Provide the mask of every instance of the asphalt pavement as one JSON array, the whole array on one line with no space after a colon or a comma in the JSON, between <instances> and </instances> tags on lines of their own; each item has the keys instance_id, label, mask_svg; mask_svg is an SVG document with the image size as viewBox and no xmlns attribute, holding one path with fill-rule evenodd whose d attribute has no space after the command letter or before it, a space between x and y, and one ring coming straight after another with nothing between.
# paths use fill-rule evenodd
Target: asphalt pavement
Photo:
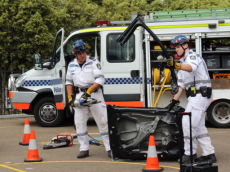
<instances>
[{"instance_id":1,"label":"asphalt pavement","mask_svg":"<svg viewBox=\"0 0 230 172\"><path fill-rule=\"evenodd\" d=\"M33 117L33 115L21 114L13 114L9 115L0 115L0 119L13 118L24 118Z\"/></svg>"},{"instance_id":2,"label":"asphalt pavement","mask_svg":"<svg viewBox=\"0 0 230 172\"><path fill-rule=\"evenodd\" d=\"M72 146L53 149L43 150L43 146L51 142L51 139L57 136L57 134L70 134L75 135L75 131L73 125L73 121L65 121L63 125L59 127L41 127L35 122L34 117L21 115L14 117L12 116L8 118L5 114L5 119L0 115L1 142L0 143L0 172L12 172L16 171L21 172L61 172L65 171L72 172L118 172L122 171L129 172L141 172L146 165L146 161L113 161L108 156L104 147L90 144L89 157L82 159L78 159L77 155L79 152L79 144L77 140L74 140ZM211 137L212 143L216 151L216 155L218 162L214 164L218 166L220 172L228 172L230 162L229 158L230 150L230 138L228 137L230 129L224 129L214 128L209 124L207 124L210 137ZM30 129L35 131L37 148L39 153L39 157L44 159L42 162L23 162L27 158L28 150L28 146L23 146L19 145L23 138L24 126L25 118L28 118L30 123ZM164 168L164 172L179 172L179 162L159 162L159 165ZM97 127L93 119L91 117L88 122L88 132L91 136L96 138L101 137ZM198 145L198 156L201 156L201 150Z\"/></svg>"}]
</instances>

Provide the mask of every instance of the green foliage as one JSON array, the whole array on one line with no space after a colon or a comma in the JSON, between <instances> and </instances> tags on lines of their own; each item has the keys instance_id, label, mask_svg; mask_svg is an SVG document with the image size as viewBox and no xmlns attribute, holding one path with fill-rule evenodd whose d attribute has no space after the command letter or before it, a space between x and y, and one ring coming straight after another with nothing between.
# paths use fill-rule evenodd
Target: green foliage
<instances>
[{"instance_id":1,"label":"green foliage","mask_svg":"<svg viewBox=\"0 0 230 172\"><path fill-rule=\"evenodd\" d=\"M34 52L39 52L45 57L50 57L54 40L54 37L57 31L63 24L57 23L63 21L65 17L63 10L60 6L54 6L59 1L45 0L13 0L9 1L5 0L0 0L0 23L1 27L0 32L0 39L1 47L0 51L1 65L1 69L4 65L13 70L17 70L21 68L21 64L25 65L27 70L32 67L32 60Z\"/></svg>"},{"instance_id":2,"label":"green foliage","mask_svg":"<svg viewBox=\"0 0 230 172\"><path fill-rule=\"evenodd\" d=\"M228 1L229 0L218 0L220 1L212 0L202 0L200 1L197 0L189 2L188 6L187 4L188 9L204 9L219 8L229 8L230 6L230 5Z\"/></svg>"},{"instance_id":3,"label":"green foliage","mask_svg":"<svg viewBox=\"0 0 230 172\"><path fill-rule=\"evenodd\" d=\"M131 19L131 15L132 13L136 13L147 14L147 10L146 12L145 9L147 5L147 1L145 0L103 0L102 3L102 5L99 11L98 12L98 20L120 21L130 20Z\"/></svg>"},{"instance_id":4,"label":"green foliage","mask_svg":"<svg viewBox=\"0 0 230 172\"><path fill-rule=\"evenodd\" d=\"M94 3L90 3L90 1L88 0L63 0L64 4L65 4L64 9L68 17L66 18L65 25L65 31L68 35L71 31L78 29L90 27L95 26L96 24L97 17L98 5Z\"/></svg>"},{"instance_id":5,"label":"green foliage","mask_svg":"<svg viewBox=\"0 0 230 172\"><path fill-rule=\"evenodd\" d=\"M103 5L102 4L102 0L91 0L90 3L93 3L94 5L94 3L98 5L99 6Z\"/></svg>"},{"instance_id":6,"label":"green foliage","mask_svg":"<svg viewBox=\"0 0 230 172\"><path fill-rule=\"evenodd\" d=\"M38 52L42 54L43 58L50 58L53 47L54 38L58 30L63 27L65 28L65 37L68 36L71 31L84 28L92 27L96 27L96 20L122 21L131 20L131 13L138 13L146 15L148 11L178 10L195 9L224 8L230 8L229 0L176 0L178 1L170 0L92 0L16 0L0 0L0 61L1 59L0 68L2 70L19 70L23 61L27 71L32 67L32 60L34 52Z\"/></svg>"}]
</instances>

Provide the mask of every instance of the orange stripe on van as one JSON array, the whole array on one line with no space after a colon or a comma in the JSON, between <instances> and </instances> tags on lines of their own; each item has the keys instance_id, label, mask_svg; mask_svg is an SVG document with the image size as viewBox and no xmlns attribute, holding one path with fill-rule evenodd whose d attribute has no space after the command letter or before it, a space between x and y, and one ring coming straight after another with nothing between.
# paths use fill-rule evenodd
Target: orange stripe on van
<instances>
[{"instance_id":1,"label":"orange stripe on van","mask_svg":"<svg viewBox=\"0 0 230 172\"><path fill-rule=\"evenodd\" d=\"M106 105L113 105L118 106L133 107L143 107L143 102L141 101L132 101L134 102L130 101L132 102L105 102Z\"/></svg>"},{"instance_id":2,"label":"orange stripe on van","mask_svg":"<svg viewBox=\"0 0 230 172\"><path fill-rule=\"evenodd\" d=\"M30 105L30 103L13 103L16 109L29 109Z\"/></svg>"},{"instance_id":3,"label":"orange stripe on van","mask_svg":"<svg viewBox=\"0 0 230 172\"><path fill-rule=\"evenodd\" d=\"M9 91L9 98L12 99L13 95L13 94L14 93Z\"/></svg>"},{"instance_id":4,"label":"orange stripe on van","mask_svg":"<svg viewBox=\"0 0 230 172\"><path fill-rule=\"evenodd\" d=\"M61 102L57 103L56 101L56 108L59 109L64 109L63 103Z\"/></svg>"}]
</instances>

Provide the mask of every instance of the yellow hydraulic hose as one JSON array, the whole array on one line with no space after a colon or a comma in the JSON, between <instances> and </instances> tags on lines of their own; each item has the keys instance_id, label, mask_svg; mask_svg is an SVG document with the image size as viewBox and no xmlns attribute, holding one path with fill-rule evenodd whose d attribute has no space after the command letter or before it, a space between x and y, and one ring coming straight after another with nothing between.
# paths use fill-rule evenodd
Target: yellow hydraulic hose
<instances>
[{"instance_id":1,"label":"yellow hydraulic hose","mask_svg":"<svg viewBox=\"0 0 230 172\"><path fill-rule=\"evenodd\" d=\"M159 69L158 68L154 68L153 72L154 82L154 92L152 104L152 108L154 106L155 94L155 90L156 86L155 88L156 83L159 83L159 74L160 76Z\"/></svg>"},{"instance_id":2,"label":"yellow hydraulic hose","mask_svg":"<svg viewBox=\"0 0 230 172\"><path fill-rule=\"evenodd\" d=\"M154 80L154 89L153 100L152 106L153 108L156 107L157 104L161 94L166 81L169 76L170 70L169 69L165 69L165 73L164 71L165 77L164 75L165 79L164 77L164 82L162 83L160 92L159 93L156 101L155 104L154 103L155 97L155 91L156 83ZM155 76L155 71L154 73L154 78ZM153 105L154 104L154 106Z\"/></svg>"},{"instance_id":3,"label":"yellow hydraulic hose","mask_svg":"<svg viewBox=\"0 0 230 172\"><path fill-rule=\"evenodd\" d=\"M93 140L98 142L100 146L104 147L103 142L104 141L98 140L94 138L88 134L89 137Z\"/></svg>"}]
</instances>

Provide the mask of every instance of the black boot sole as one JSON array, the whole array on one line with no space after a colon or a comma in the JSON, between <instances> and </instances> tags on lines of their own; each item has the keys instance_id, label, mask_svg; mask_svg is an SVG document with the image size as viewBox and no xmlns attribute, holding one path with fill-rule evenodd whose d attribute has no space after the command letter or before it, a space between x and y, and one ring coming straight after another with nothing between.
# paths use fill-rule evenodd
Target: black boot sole
<instances>
[{"instance_id":1,"label":"black boot sole","mask_svg":"<svg viewBox=\"0 0 230 172\"><path fill-rule=\"evenodd\" d=\"M90 155L87 155L83 156L80 157L78 155L77 158L85 158L89 156Z\"/></svg>"},{"instance_id":2,"label":"black boot sole","mask_svg":"<svg viewBox=\"0 0 230 172\"><path fill-rule=\"evenodd\" d=\"M216 163L217 161L218 160L214 160L214 161L210 159L206 159L208 160L198 161L195 160L195 162L200 163L211 161L212 163Z\"/></svg>"}]
</instances>

